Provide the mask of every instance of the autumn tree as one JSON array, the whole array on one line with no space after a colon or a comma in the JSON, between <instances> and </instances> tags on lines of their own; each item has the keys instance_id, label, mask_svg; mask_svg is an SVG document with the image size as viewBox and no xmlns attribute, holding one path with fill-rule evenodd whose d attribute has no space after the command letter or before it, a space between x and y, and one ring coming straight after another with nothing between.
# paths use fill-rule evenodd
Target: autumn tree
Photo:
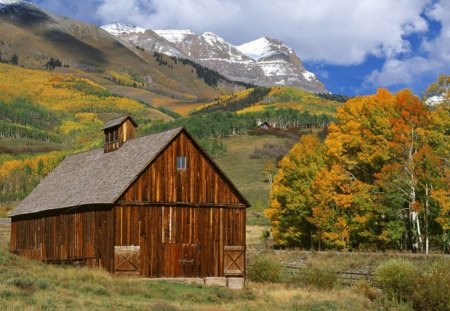
<instances>
[{"instance_id":1,"label":"autumn tree","mask_svg":"<svg viewBox=\"0 0 450 311\"><path fill-rule=\"evenodd\" d=\"M279 245L294 246L299 246L309 248L312 244L313 229L308 219L311 215L311 187L317 173L324 165L324 147L316 136L312 135L304 135L300 140L292 149L281 161L279 170L274 179L269 206L265 213L270 218L272 226L272 232L275 240Z\"/></svg>"},{"instance_id":2,"label":"autumn tree","mask_svg":"<svg viewBox=\"0 0 450 311\"><path fill-rule=\"evenodd\" d=\"M312 238L315 247L354 249L403 249L428 252L431 241L449 250L450 230L449 183L449 148L450 119L448 101L443 101L430 109L416 96L407 90L392 94L386 90L380 89L373 95L353 98L345 103L337 112L337 122L330 124L328 135L322 147L315 146L321 155L319 164L313 167L301 162L315 153L302 151L303 155L295 157L292 151L281 163L281 169L274 182L270 206L266 213L271 217L274 235L278 243L286 245L305 246L305 237ZM301 148L306 142L301 141L295 148ZM303 171L311 173L304 176Z\"/></svg>"},{"instance_id":3,"label":"autumn tree","mask_svg":"<svg viewBox=\"0 0 450 311\"><path fill-rule=\"evenodd\" d=\"M429 206L430 223L434 221L439 225L439 231L430 232L430 234L439 236L439 242L448 253L450 250L450 195L449 191L450 179L450 75L441 75L427 90L424 97L425 103L430 96L438 96L442 100L434 103L431 107L430 122L426 132L426 137L427 143L434 153L432 158L428 159L424 164L430 166L429 162L433 162L434 171L426 170L427 181L425 190L427 202Z\"/></svg>"}]
</instances>

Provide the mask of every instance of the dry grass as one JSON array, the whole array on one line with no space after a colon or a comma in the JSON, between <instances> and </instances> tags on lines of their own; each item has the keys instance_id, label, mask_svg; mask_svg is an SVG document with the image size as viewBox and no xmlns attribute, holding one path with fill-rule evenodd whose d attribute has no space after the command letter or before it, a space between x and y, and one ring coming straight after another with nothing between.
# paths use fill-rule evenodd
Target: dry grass
<instances>
[{"instance_id":1,"label":"dry grass","mask_svg":"<svg viewBox=\"0 0 450 311\"><path fill-rule=\"evenodd\" d=\"M275 310L344 310L375 310L374 305L370 300L350 288L332 290L327 292L298 288L293 288L280 284L260 284L247 282L245 290L234 291L223 288L154 281L150 282L138 279L130 279L113 276L102 270L48 265L35 261L24 259L8 253L9 227L0 224L0 310L7 310L196 310Z\"/></svg>"},{"instance_id":2,"label":"dry grass","mask_svg":"<svg viewBox=\"0 0 450 311\"><path fill-rule=\"evenodd\" d=\"M268 225L268 220L263 215L263 211L268 205L270 186L268 182L264 181L263 171L265 162L269 160L275 161L275 159L263 158L250 158L250 155L254 152L255 148L263 148L264 144L268 143L284 145L288 141L293 141L288 138L281 138L271 135L254 136L245 134L247 135L243 135L231 136L222 140L227 149L227 153L214 159L224 171L231 179L239 189L250 202L252 207L247 210L247 222L251 225Z\"/></svg>"}]
</instances>

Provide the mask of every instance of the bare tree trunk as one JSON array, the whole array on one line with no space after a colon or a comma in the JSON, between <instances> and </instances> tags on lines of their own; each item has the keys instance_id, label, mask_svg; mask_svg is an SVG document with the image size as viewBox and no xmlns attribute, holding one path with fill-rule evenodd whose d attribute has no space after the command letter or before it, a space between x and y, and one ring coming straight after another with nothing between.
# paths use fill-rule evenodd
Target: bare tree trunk
<instances>
[{"instance_id":1,"label":"bare tree trunk","mask_svg":"<svg viewBox=\"0 0 450 311\"><path fill-rule=\"evenodd\" d=\"M408 159L405 168L406 171L409 176L409 185L410 189L409 196L409 209L411 225L411 229L413 230L412 238L413 237L412 245L413 247L413 251L417 251L418 249L422 250L422 239L420 225L420 220L418 216L418 212L415 210L416 194L416 179L412 170L411 169L411 164L413 163L414 141L414 135L415 137L414 128L411 131L411 141L410 146L408 152Z\"/></svg>"}]
</instances>

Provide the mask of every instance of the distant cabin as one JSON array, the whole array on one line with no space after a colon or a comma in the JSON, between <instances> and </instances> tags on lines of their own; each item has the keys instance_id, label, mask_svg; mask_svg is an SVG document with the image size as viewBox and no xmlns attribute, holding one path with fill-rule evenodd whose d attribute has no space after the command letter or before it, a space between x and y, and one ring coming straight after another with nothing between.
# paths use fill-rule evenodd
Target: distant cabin
<instances>
[{"instance_id":1,"label":"distant cabin","mask_svg":"<svg viewBox=\"0 0 450 311\"><path fill-rule=\"evenodd\" d=\"M271 128L270 124L268 122L264 122L260 124L259 124L258 128L260 129L267 130Z\"/></svg>"},{"instance_id":2,"label":"distant cabin","mask_svg":"<svg viewBox=\"0 0 450 311\"><path fill-rule=\"evenodd\" d=\"M133 274L149 278L196 277L245 277L246 209L250 204L222 171L184 128L178 128L157 134L135 138L137 124L130 116L123 116L107 122L104 128L105 142L103 148L69 156L34 189L11 214L11 252L26 257L50 263L78 264L103 268L112 273Z\"/></svg>"}]
</instances>

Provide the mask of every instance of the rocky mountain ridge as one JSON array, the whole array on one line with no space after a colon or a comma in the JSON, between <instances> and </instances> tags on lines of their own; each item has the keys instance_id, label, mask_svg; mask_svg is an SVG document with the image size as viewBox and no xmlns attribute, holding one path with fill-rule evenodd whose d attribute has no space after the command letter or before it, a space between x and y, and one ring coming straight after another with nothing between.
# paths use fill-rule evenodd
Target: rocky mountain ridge
<instances>
[{"instance_id":1,"label":"rocky mountain ridge","mask_svg":"<svg viewBox=\"0 0 450 311\"><path fill-rule=\"evenodd\" d=\"M144 49L182 58L187 58L219 72L230 79L263 86L295 86L310 91L322 93L326 92L324 85L319 81L315 74L306 70L296 52L278 40L265 37L236 46L228 42L216 34L208 32L199 35L190 30L177 30L173 29L159 30L145 29L116 22L102 27L102 28L120 39L131 43Z\"/></svg>"}]
</instances>

